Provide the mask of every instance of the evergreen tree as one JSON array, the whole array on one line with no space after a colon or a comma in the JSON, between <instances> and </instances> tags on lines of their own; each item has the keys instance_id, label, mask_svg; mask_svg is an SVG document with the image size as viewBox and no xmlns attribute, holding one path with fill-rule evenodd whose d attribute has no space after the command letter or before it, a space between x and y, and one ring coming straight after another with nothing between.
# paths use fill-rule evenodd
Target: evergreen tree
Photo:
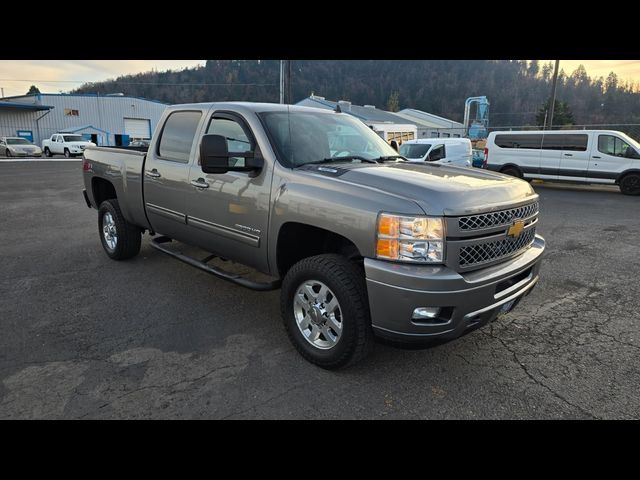
<instances>
[{"instance_id":1,"label":"evergreen tree","mask_svg":"<svg viewBox=\"0 0 640 480\"><path fill-rule=\"evenodd\" d=\"M27 93L27 95L32 95L39 94L41 93L39 89L34 85L31 85Z\"/></svg>"},{"instance_id":2,"label":"evergreen tree","mask_svg":"<svg viewBox=\"0 0 640 480\"><path fill-rule=\"evenodd\" d=\"M553 122L553 126L566 125L574 125L574 117L568 103L556 99L554 107ZM548 117L550 114L550 109L551 99L548 99L540 108L536 116L536 124L539 126L545 126L545 118L548 122Z\"/></svg>"},{"instance_id":3,"label":"evergreen tree","mask_svg":"<svg viewBox=\"0 0 640 480\"><path fill-rule=\"evenodd\" d=\"M393 91L390 95L387 102L387 110L393 112L397 112L399 109L399 92L397 91Z\"/></svg>"}]
</instances>

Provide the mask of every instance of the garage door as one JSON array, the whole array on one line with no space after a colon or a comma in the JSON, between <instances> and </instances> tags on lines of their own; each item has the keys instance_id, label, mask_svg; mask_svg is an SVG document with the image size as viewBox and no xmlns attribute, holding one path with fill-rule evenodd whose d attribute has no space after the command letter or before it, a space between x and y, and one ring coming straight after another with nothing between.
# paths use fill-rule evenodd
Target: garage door
<instances>
[{"instance_id":1,"label":"garage door","mask_svg":"<svg viewBox=\"0 0 640 480\"><path fill-rule=\"evenodd\" d=\"M151 139L150 119L142 119L124 118L124 126L125 134L134 139Z\"/></svg>"}]
</instances>

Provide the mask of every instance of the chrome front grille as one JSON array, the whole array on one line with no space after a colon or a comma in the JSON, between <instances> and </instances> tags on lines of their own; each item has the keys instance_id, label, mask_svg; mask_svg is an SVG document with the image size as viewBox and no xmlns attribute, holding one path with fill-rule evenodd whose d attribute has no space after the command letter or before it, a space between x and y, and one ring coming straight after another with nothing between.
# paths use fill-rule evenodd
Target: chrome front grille
<instances>
[{"instance_id":1,"label":"chrome front grille","mask_svg":"<svg viewBox=\"0 0 640 480\"><path fill-rule=\"evenodd\" d=\"M458 257L460 268L468 268L478 266L487 263L492 263L501 259L501 258L511 256L529 247L533 242L535 238L535 226L526 230L516 239L504 238L483 243L476 243L460 248Z\"/></svg>"},{"instance_id":2,"label":"chrome front grille","mask_svg":"<svg viewBox=\"0 0 640 480\"><path fill-rule=\"evenodd\" d=\"M526 219L538 213L539 209L539 202L530 204L515 208L488 213L461 217L458 218L458 226L461 231L470 231L496 227L509 224L515 219Z\"/></svg>"}]
</instances>

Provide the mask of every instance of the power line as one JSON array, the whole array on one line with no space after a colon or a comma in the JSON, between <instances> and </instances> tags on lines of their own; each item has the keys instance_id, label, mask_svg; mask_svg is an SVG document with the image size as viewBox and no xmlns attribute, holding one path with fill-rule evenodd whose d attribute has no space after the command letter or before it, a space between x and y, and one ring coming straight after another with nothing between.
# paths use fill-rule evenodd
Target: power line
<instances>
[{"instance_id":1,"label":"power line","mask_svg":"<svg viewBox=\"0 0 640 480\"><path fill-rule=\"evenodd\" d=\"M107 83L115 83L123 85L146 85L169 86L277 86L277 84L271 83L209 83L205 82L201 83L171 83L149 82L125 82L117 80L108 79L108 80L87 81L71 80L60 80L56 81L50 80L22 79L0 79L3 82L22 82L45 83L77 83L84 84Z\"/></svg>"}]
</instances>

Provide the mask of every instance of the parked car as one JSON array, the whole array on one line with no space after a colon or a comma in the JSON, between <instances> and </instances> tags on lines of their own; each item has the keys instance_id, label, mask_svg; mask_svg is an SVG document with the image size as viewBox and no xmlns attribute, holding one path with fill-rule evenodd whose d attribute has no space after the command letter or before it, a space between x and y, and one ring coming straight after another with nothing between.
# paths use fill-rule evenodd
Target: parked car
<instances>
[{"instance_id":1,"label":"parked car","mask_svg":"<svg viewBox=\"0 0 640 480\"><path fill-rule=\"evenodd\" d=\"M424 138L426 139L410 140L405 142L400 146L399 153L410 161L418 163L430 162L468 167L472 167L472 149L471 140L464 138Z\"/></svg>"},{"instance_id":2,"label":"parked car","mask_svg":"<svg viewBox=\"0 0 640 480\"><path fill-rule=\"evenodd\" d=\"M161 116L148 152L104 147L87 147L83 158L84 195L87 205L98 210L98 234L107 257L121 261L138 255L144 231L154 236L149 245L205 272L255 290L281 289L281 314L288 336L303 357L324 368L337 368L364 358L376 335L402 342L422 342L456 338L513 309L536 285L545 241L536 232L538 221L538 196L526 181L489 171L436 164L416 165L406 161L361 121L347 114L299 106L229 102L169 106ZM263 282L208 264L216 256L250 266L272 278ZM181 253L170 246L174 239L213 253L202 260ZM362 140L340 139L340 150L332 150L336 138L346 131ZM206 300L215 309L215 289ZM132 297L132 308L148 299Z\"/></svg>"},{"instance_id":3,"label":"parked car","mask_svg":"<svg viewBox=\"0 0 640 480\"><path fill-rule=\"evenodd\" d=\"M86 147L91 146L95 146L95 144L87 140L80 135L74 134L57 133L52 135L49 139L44 139L42 149L46 157L51 157L55 154L61 154L68 158L82 155Z\"/></svg>"},{"instance_id":4,"label":"parked car","mask_svg":"<svg viewBox=\"0 0 640 480\"><path fill-rule=\"evenodd\" d=\"M134 140L130 142L128 146L132 147L143 148L148 148L150 145L150 140L142 139L138 139L140 140Z\"/></svg>"},{"instance_id":5,"label":"parked car","mask_svg":"<svg viewBox=\"0 0 640 480\"><path fill-rule=\"evenodd\" d=\"M7 157L42 157L42 150L27 139L20 137L0 137L0 152Z\"/></svg>"},{"instance_id":6,"label":"parked car","mask_svg":"<svg viewBox=\"0 0 640 480\"><path fill-rule=\"evenodd\" d=\"M624 195L640 195L640 144L622 132L606 130L557 130L555 131L496 131L489 134L485 151L486 168L508 174L519 178L599 184L617 184Z\"/></svg>"}]
</instances>

